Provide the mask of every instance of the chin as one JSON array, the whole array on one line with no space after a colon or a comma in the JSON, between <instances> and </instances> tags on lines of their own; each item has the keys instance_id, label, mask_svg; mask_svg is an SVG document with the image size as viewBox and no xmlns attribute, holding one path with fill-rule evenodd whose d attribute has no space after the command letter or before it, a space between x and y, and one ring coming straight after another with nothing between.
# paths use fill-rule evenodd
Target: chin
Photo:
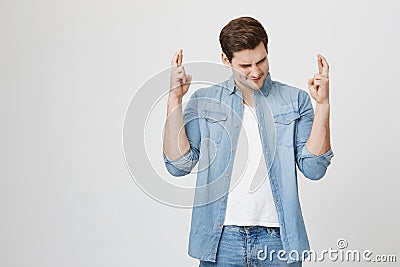
<instances>
[{"instance_id":1,"label":"chin","mask_svg":"<svg viewBox=\"0 0 400 267\"><path fill-rule=\"evenodd\" d=\"M265 81L265 78L263 77L261 78L259 79L261 80L255 81L250 80L252 79L248 79L248 83L251 88L255 90L257 90L261 89Z\"/></svg>"}]
</instances>

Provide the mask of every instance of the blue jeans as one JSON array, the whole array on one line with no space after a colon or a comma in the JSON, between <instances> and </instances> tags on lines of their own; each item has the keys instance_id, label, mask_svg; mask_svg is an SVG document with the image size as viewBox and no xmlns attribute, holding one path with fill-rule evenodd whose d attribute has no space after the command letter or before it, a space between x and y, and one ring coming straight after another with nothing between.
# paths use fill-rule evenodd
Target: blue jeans
<instances>
[{"instance_id":1,"label":"blue jeans","mask_svg":"<svg viewBox=\"0 0 400 267\"><path fill-rule=\"evenodd\" d=\"M249 226L224 225L223 228L221 238L218 247L216 262L200 261L200 267L214 266L225 267L241 266L245 267L252 266L270 266L301 267L302 265L301 261L289 264L286 263L285 256L279 256L278 250L283 250L283 246L280 237L279 227Z\"/></svg>"}]
</instances>

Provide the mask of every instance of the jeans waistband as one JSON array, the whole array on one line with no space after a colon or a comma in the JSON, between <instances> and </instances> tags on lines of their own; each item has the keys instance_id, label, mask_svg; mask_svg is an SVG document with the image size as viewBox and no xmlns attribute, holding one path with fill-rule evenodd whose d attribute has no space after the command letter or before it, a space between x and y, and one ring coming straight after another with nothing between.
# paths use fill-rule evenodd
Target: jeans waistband
<instances>
[{"instance_id":1,"label":"jeans waistband","mask_svg":"<svg viewBox=\"0 0 400 267\"><path fill-rule=\"evenodd\" d=\"M273 227L256 225L252 226L247 226L229 225L224 225L224 230L232 231L245 232L254 232L261 231L266 229L269 231L280 232L280 227Z\"/></svg>"},{"instance_id":2,"label":"jeans waistband","mask_svg":"<svg viewBox=\"0 0 400 267\"><path fill-rule=\"evenodd\" d=\"M251 229L258 228L262 227L272 229L279 229L279 227L267 226L262 226L256 225L258 226L239 226L237 227L242 227L247 230Z\"/></svg>"}]
</instances>

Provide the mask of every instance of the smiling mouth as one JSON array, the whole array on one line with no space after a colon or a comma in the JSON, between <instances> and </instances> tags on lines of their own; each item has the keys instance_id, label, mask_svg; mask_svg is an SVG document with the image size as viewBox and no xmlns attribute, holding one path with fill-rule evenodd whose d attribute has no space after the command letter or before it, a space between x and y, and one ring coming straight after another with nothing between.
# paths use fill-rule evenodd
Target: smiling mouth
<instances>
[{"instance_id":1,"label":"smiling mouth","mask_svg":"<svg viewBox=\"0 0 400 267\"><path fill-rule=\"evenodd\" d=\"M251 78L252 81L255 82L259 81L262 77L264 75L259 76L261 77L255 78Z\"/></svg>"}]
</instances>

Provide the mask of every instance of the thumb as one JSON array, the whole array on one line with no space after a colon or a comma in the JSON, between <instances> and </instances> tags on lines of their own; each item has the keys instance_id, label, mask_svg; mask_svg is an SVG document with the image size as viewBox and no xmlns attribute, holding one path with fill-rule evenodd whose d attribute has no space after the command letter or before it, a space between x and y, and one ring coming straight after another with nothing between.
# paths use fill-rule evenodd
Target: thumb
<instances>
[{"instance_id":1,"label":"thumb","mask_svg":"<svg viewBox=\"0 0 400 267\"><path fill-rule=\"evenodd\" d=\"M183 85L182 83L182 87L184 92L185 95L188 90L192 80L192 75L185 75L186 79L186 81Z\"/></svg>"},{"instance_id":2,"label":"thumb","mask_svg":"<svg viewBox=\"0 0 400 267\"><path fill-rule=\"evenodd\" d=\"M316 99L317 95L317 91L314 85L314 79L310 78L308 81L308 86L310 93L312 97L312 98Z\"/></svg>"},{"instance_id":3,"label":"thumb","mask_svg":"<svg viewBox=\"0 0 400 267\"><path fill-rule=\"evenodd\" d=\"M308 88L309 88L313 86L313 78L309 78L311 79L308 79Z\"/></svg>"}]
</instances>

